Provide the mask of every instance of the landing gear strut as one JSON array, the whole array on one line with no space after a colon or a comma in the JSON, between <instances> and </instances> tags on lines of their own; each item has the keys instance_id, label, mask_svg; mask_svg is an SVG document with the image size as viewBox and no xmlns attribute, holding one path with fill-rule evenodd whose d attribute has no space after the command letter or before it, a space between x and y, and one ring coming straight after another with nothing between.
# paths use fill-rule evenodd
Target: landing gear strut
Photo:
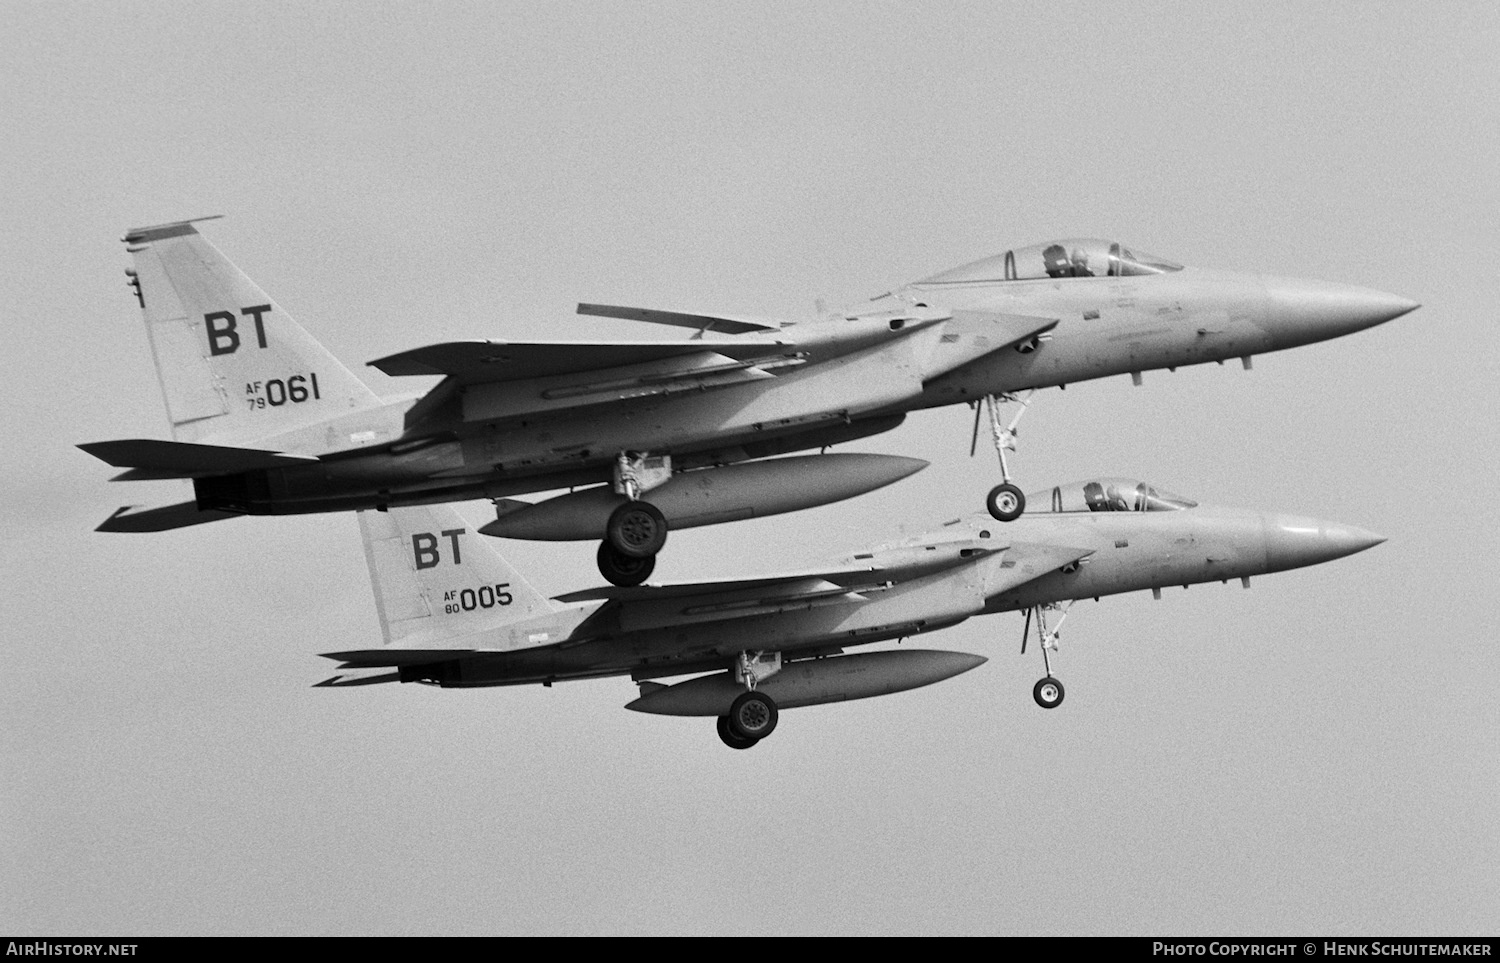
<instances>
[{"instance_id":1,"label":"landing gear strut","mask_svg":"<svg viewBox=\"0 0 1500 963\"><path fill-rule=\"evenodd\" d=\"M1008 522L1020 517L1025 508L1025 495L1011 480L1005 453L1016 451L1017 425L1025 412L1036 389L1030 389L1023 398L1009 392L999 395L986 395L983 400L984 406L988 411L993 442L999 458L1003 482L989 492L986 502L989 513L999 521ZM998 405L1012 402L1020 404L1021 408L1007 426L1002 427ZM975 418L971 448L971 457L976 451L981 410L979 403L975 401Z\"/></svg>"},{"instance_id":2,"label":"landing gear strut","mask_svg":"<svg viewBox=\"0 0 1500 963\"><path fill-rule=\"evenodd\" d=\"M1027 609L1026 624L1023 629L1022 652L1024 654L1032 620L1034 614L1037 624L1037 633L1043 656L1046 675L1036 683L1033 689L1033 698L1040 707L1047 709L1055 708L1062 703L1065 693L1064 685L1052 675L1050 664L1050 651L1057 651L1057 642L1060 637L1060 628L1074 602L1068 602L1055 626L1048 630L1046 611L1056 611L1059 607L1054 603L1039 605Z\"/></svg>"}]
</instances>

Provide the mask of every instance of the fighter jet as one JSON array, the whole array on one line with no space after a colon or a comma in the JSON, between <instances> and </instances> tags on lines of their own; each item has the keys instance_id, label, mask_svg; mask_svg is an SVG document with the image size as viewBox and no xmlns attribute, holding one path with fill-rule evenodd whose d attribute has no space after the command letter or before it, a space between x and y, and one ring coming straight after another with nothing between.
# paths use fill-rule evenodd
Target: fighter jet
<instances>
[{"instance_id":1,"label":"fighter jet","mask_svg":"<svg viewBox=\"0 0 1500 963\"><path fill-rule=\"evenodd\" d=\"M1307 518L1204 506L1137 479L1106 477L1054 488L1031 496L1043 506L1002 527L984 513L952 521L932 532L851 555L825 567L752 578L590 589L546 599L452 508L441 505L358 514L385 646L328 654L342 664L321 686L352 686L401 681L455 688L552 683L556 681L630 675L641 691L625 708L648 713L715 718L722 742L736 749L750 748L777 728L780 710L894 693L949 679L987 661L974 654L905 648L846 655L847 648L941 630L982 614L1024 611L1023 646L1035 630L1046 671L1032 691L1037 705L1050 709L1062 704L1065 689L1051 669L1059 630L1072 604L1082 599L1169 586L1238 579L1312 565L1362 551L1385 540L1360 528ZM687 675L696 677L667 686L657 679Z\"/></svg>"},{"instance_id":2,"label":"fighter jet","mask_svg":"<svg viewBox=\"0 0 1500 963\"><path fill-rule=\"evenodd\" d=\"M124 472L114 480L191 478L195 500L151 509L122 508L98 527L106 532L158 531L245 514L295 514L491 498L498 512L485 533L516 538L600 540L599 571L616 586L646 581L669 530L808 508L872 491L926 466L918 458L846 453L784 457L891 430L912 410L965 402L988 410L1003 477L988 499L992 516L1005 521L1021 515L1025 501L1006 464L1017 421L1002 425L999 408L1023 391L1109 375L1244 357L1335 337L1406 314L1416 303L1364 288L1190 269L1104 241L1076 240L1018 249L901 288L857 309L794 325L745 317L583 304L579 312L694 329L690 337L652 342L456 342L428 345L370 362L389 376L441 376L426 393L382 401L201 235L191 221L134 229L124 236L135 267L126 271L145 318L175 440L128 439L79 446ZM510 496L566 489L572 492L534 505Z\"/></svg>"}]
</instances>

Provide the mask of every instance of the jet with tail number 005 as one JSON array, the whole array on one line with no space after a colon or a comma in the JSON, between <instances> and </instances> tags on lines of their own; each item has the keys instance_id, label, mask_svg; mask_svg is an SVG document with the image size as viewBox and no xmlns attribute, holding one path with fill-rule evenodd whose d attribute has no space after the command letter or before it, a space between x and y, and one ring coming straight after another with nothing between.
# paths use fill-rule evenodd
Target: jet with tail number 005
<instances>
[{"instance_id":1,"label":"jet with tail number 005","mask_svg":"<svg viewBox=\"0 0 1500 963\"><path fill-rule=\"evenodd\" d=\"M780 710L896 693L951 678L987 661L968 653L902 648L846 655L846 648L929 633L986 613L1025 612L1022 651L1035 628L1046 671L1032 692L1040 707L1055 708L1065 693L1051 666L1060 627L1074 601L1118 593L1236 579L1312 565L1362 551L1385 540L1369 531L1315 519L1204 506L1132 478L1098 478L1032 495L1041 505L1009 525L999 526L985 513L953 521L932 532L855 554L828 566L762 577L591 589L551 598L544 597L451 507L433 506L360 513L359 519L384 641L380 648L327 653L342 664L320 687L357 686L401 681L451 687L520 685L627 675L639 684L639 695L626 708L648 713L716 718L720 739L733 748L750 748L776 728ZM688 675L696 677L668 686L655 680Z\"/></svg>"},{"instance_id":2,"label":"jet with tail number 005","mask_svg":"<svg viewBox=\"0 0 1500 963\"><path fill-rule=\"evenodd\" d=\"M999 412L1005 403L1030 401L1022 392L1104 376L1231 359L1322 341L1382 323L1417 307L1406 299L1358 287L1184 267L1107 241L1076 239L1020 248L904 286L854 309L795 324L739 316L582 304L579 313L693 329L690 337L648 342L453 342L428 345L370 362L389 376L441 376L441 382L421 396L381 399L199 233L190 221L133 229L124 238L135 265L127 272L144 315L174 440L130 439L83 444L82 449L125 471L113 480L192 479L194 500L155 508L123 507L98 527L105 532L160 531L240 515L313 513L491 498L498 514L483 530L493 536L536 539L600 539L599 570L614 585L646 581L669 531L825 505L888 485L927 465L916 458L854 453L795 455L891 430L912 410L966 402L975 409L975 440L985 411L1003 475L987 503L996 520L1015 520L1026 505L1006 463L1019 414L1007 424ZM577 488L534 505L512 495Z\"/></svg>"}]
</instances>

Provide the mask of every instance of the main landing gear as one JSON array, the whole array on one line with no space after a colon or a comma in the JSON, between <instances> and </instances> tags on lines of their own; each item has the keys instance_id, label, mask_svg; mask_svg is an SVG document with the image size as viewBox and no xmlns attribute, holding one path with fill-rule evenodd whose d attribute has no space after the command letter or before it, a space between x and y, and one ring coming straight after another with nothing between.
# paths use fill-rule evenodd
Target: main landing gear
<instances>
[{"instance_id":1,"label":"main landing gear","mask_svg":"<svg viewBox=\"0 0 1500 963\"><path fill-rule=\"evenodd\" d=\"M1020 517L1025 508L1025 495L1011 480L1005 453L1016 450L1017 426L1028 407L1036 389L1030 389L1023 398L1011 393L983 397L983 406L988 411L993 442L999 458L1003 483L992 488L986 499L987 509L993 518L1006 523ZM1004 403L1018 403L1022 407L1007 426L1002 427L998 406ZM971 441L971 458L976 451L981 411L980 402L976 401L973 434Z\"/></svg>"},{"instance_id":2,"label":"main landing gear","mask_svg":"<svg viewBox=\"0 0 1500 963\"><path fill-rule=\"evenodd\" d=\"M781 669L781 653L757 653L741 652L734 672L736 681L745 685L747 690L735 698L727 714L717 718L717 731L722 741L733 749L749 749L773 732L779 720L779 710L774 700L768 695L756 690L757 683L774 674Z\"/></svg>"},{"instance_id":3,"label":"main landing gear","mask_svg":"<svg viewBox=\"0 0 1500 963\"><path fill-rule=\"evenodd\" d=\"M624 587L640 585L648 579L654 569L656 557L652 556L637 558L626 555L618 550L607 540L600 544L597 554L597 565L602 576L613 585Z\"/></svg>"},{"instance_id":4,"label":"main landing gear","mask_svg":"<svg viewBox=\"0 0 1500 963\"><path fill-rule=\"evenodd\" d=\"M672 474L670 456L652 457L642 453L623 452L617 457L613 479L613 491L629 499L613 511L606 524L605 539L600 546L597 557L599 570L605 579L617 586L633 586L642 584L654 569L656 556L665 544L668 532L667 520L657 507L639 499L643 493L668 481Z\"/></svg>"},{"instance_id":5,"label":"main landing gear","mask_svg":"<svg viewBox=\"0 0 1500 963\"><path fill-rule=\"evenodd\" d=\"M1023 630L1022 651L1024 655L1034 613L1037 626L1037 633L1043 656L1046 675L1036 683L1033 689L1033 698L1040 707L1047 709L1055 708L1062 703L1065 693L1064 685L1052 675L1050 664L1050 652L1057 650L1057 642L1060 637L1060 628L1074 602L1061 609L1062 613L1055 626L1048 630L1046 612L1059 610L1059 606L1054 603L1039 605L1027 609L1025 626Z\"/></svg>"}]
</instances>

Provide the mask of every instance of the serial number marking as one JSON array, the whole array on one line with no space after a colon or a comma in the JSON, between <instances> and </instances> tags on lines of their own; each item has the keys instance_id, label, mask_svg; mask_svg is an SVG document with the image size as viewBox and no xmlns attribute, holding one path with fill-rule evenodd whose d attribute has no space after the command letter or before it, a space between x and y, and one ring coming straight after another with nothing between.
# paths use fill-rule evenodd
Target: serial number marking
<instances>
[{"instance_id":1,"label":"serial number marking","mask_svg":"<svg viewBox=\"0 0 1500 963\"><path fill-rule=\"evenodd\" d=\"M289 404L298 404L313 400L320 400L321 396L317 375L314 371L306 375L296 374L284 379L270 379L266 381L247 382L245 386L245 397L250 409L276 408Z\"/></svg>"},{"instance_id":2,"label":"serial number marking","mask_svg":"<svg viewBox=\"0 0 1500 963\"><path fill-rule=\"evenodd\" d=\"M510 583L498 583L494 585L484 585L477 589L467 588L445 591L444 596L444 613L452 614L509 605L513 602L513 595L505 589L510 588Z\"/></svg>"}]
</instances>

